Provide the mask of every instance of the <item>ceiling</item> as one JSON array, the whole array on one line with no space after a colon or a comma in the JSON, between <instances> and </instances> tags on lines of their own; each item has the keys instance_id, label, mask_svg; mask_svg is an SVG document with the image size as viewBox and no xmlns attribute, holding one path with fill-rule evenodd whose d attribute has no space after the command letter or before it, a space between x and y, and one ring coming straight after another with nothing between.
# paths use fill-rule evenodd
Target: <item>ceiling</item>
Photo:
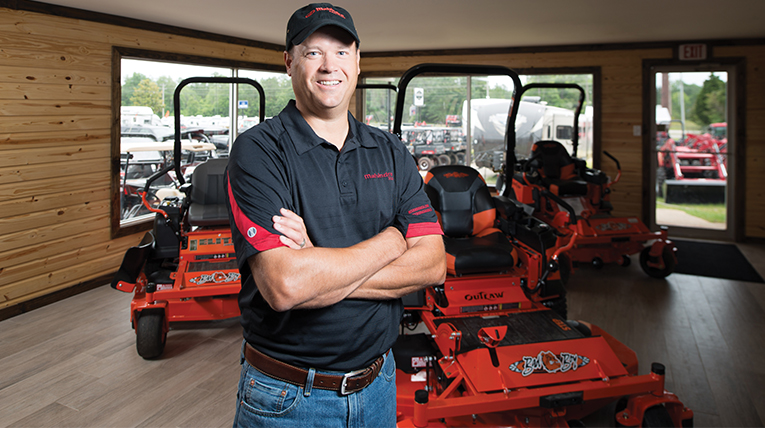
<instances>
[{"instance_id":1,"label":"ceiling","mask_svg":"<svg viewBox=\"0 0 765 428\"><path fill-rule=\"evenodd\" d=\"M680 41L700 41L765 37L765 0L753 0L592 0L357 0L336 3L352 13L360 37L362 50L368 52L541 46ZM274 44L283 45L286 23L292 12L309 2L302 0L43 0L47 3Z\"/></svg>"}]
</instances>

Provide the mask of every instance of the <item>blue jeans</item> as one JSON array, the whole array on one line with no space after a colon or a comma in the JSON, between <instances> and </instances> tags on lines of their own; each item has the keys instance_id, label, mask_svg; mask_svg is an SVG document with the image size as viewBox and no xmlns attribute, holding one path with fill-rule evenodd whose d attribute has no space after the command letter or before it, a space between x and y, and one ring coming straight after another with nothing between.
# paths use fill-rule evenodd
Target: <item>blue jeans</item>
<instances>
[{"instance_id":1,"label":"blue jeans","mask_svg":"<svg viewBox=\"0 0 765 428\"><path fill-rule=\"evenodd\" d=\"M242 367L237 396L236 414L233 426L237 428L264 427L341 427L356 428L371 427L375 428L396 427L396 417L395 362L391 351L384 356L384 363L379 374L372 384L360 391L342 397L339 392L312 388L310 381L305 387L297 386L274 379L260 372L242 358ZM322 373L343 375L343 373L318 371Z\"/></svg>"}]
</instances>

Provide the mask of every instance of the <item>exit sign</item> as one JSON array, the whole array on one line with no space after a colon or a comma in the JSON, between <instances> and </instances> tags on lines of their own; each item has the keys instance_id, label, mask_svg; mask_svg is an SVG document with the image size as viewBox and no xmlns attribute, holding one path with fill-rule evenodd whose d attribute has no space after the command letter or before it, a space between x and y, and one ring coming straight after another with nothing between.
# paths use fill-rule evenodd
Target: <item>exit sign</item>
<instances>
[{"instance_id":1,"label":"exit sign","mask_svg":"<svg viewBox=\"0 0 765 428\"><path fill-rule=\"evenodd\" d=\"M678 46L678 60L703 60L707 59L707 44L684 44Z\"/></svg>"}]
</instances>

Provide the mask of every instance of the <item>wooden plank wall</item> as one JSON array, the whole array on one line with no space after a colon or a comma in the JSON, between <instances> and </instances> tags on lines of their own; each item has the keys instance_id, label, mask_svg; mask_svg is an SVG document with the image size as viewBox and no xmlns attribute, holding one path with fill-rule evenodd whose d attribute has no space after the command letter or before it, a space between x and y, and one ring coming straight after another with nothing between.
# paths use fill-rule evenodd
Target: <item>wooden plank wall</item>
<instances>
[{"instance_id":1,"label":"wooden plank wall","mask_svg":"<svg viewBox=\"0 0 765 428\"><path fill-rule=\"evenodd\" d=\"M282 65L282 52L231 43L226 43L24 11L0 8L0 310L115 272L126 249L139 241L140 235L110 238L111 60L113 46L277 65ZM642 207L642 139L631 134L634 125L641 125L642 61L647 58L672 58L671 48L558 52L479 55L364 57L362 51L362 72L389 72L396 76L414 64L425 62L461 62L505 65L513 68L600 67L602 75L602 147L622 160L624 178L613 196L619 214L640 215ZM765 48L757 45L714 49L715 55L747 58L747 84L746 237L765 238L765 205L760 184L765 180L765 102L761 96L765 91ZM613 175L613 166L604 161L604 170Z\"/></svg>"},{"instance_id":2,"label":"wooden plank wall","mask_svg":"<svg viewBox=\"0 0 765 428\"><path fill-rule=\"evenodd\" d=\"M127 248L141 240L139 234L111 240L110 210L111 138L111 71L112 47L116 46L270 64L282 64L282 53L246 46L229 44L48 15L0 8L0 310L116 271Z\"/></svg>"},{"instance_id":3,"label":"wooden plank wall","mask_svg":"<svg viewBox=\"0 0 765 428\"><path fill-rule=\"evenodd\" d=\"M442 55L376 56L365 58L362 51L362 73L389 73L394 76L419 63L458 63L502 65L514 69L586 68L600 67L602 79L601 118L602 122L601 149L608 151L620 160L623 175L612 196L616 215L642 215L643 181L644 163L642 149L642 137L633 136L633 126L642 126L642 111L643 93L642 76L644 59L673 59L673 48L602 50L587 50L567 52L552 52ZM765 46L758 45L740 46L716 46L713 50L715 58L733 57L746 59L746 133L744 232L746 238L765 238L765 195L761 183L765 182L765 86ZM616 172L613 162L604 157L601 168L613 178Z\"/></svg>"}]
</instances>

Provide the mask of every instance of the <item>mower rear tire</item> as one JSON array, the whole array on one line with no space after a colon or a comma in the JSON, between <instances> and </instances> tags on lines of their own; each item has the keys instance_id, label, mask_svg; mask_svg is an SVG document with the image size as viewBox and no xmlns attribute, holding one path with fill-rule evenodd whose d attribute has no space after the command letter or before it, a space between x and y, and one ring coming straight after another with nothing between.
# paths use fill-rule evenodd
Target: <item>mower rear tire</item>
<instances>
[{"instance_id":1,"label":"mower rear tire","mask_svg":"<svg viewBox=\"0 0 765 428\"><path fill-rule=\"evenodd\" d=\"M673 272L676 264L673 252L671 247L665 246L662 251L661 257L664 265L663 269L653 267L648 265L651 247L649 246L643 249L640 254L640 265L646 274L652 277L660 279L665 278Z\"/></svg>"},{"instance_id":2,"label":"mower rear tire","mask_svg":"<svg viewBox=\"0 0 765 428\"><path fill-rule=\"evenodd\" d=\"M136 326L136 345L138 354L145 359L151 359L159 357L162 353L164 349L166 338L166 333L164 330L164 312L145 311L140 312Z\"/></svg>"},{"instance_id":3,"label":"mower rear tire","mask_svg":"<svg viewBox=\"0 0 765 428\"><path fill-rule=\"evenodd\" d=\"M646 410L643 417L642 427L647 428L670 427L674 427L674 423L667 410L663 405L657 405Z\"/></svg>"}]
</instances>

